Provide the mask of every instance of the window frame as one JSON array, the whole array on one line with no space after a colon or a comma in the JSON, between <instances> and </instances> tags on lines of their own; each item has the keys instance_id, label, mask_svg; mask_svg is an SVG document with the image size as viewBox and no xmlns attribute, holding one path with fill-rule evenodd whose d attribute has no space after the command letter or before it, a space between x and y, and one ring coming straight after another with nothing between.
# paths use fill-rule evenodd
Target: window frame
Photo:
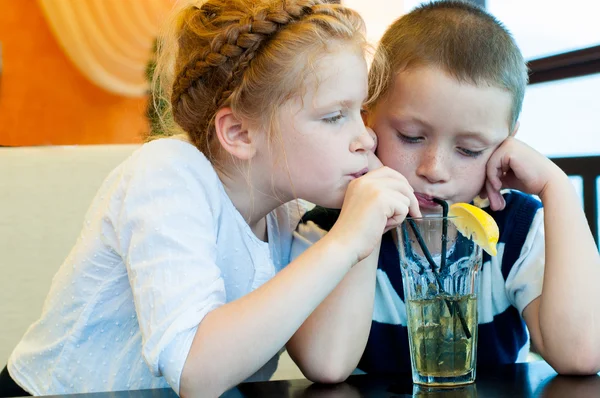
<instances>
[{"instance_id":1,"label":"window frame","mask_svg":"<svg viewBox=\"0 0 600 398\"><path fill-rule=\"evenodd\" d=\"M559 53L549 56L532 59L526 62L529 70L529 85L552 82L572 78L585 76L600 73L600 45ZM583 208L590 228L597 245L600 246L598 218L599 207L598 200L598 177L600 177L600 155L596 156L572 157L555 157L549 158L569 176L578 176L582 178L583 202ZM486 9L486 0L469 0Z\"/></svg>"}]
</instances>

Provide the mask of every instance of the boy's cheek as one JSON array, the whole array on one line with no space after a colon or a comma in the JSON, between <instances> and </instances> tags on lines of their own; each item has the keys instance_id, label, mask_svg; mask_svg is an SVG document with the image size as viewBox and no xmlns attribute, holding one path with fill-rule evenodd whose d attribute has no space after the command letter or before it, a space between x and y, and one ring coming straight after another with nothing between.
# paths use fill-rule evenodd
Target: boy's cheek
<instances>
[{"instance_id":1,"label":"boy's cheek","mask_svg":"<svg viewBox=\"0 0 600 398\"><path fill-rule=\"evenodd\" d=\"M383 165L382 163L373 151L369 151L367 155L368 161L368 167L369 171L372 171L380 168L384 166Z\"/></svg>"},{"instance_id":2,"label":"boy's cheek","mask_svg":"<svg viewBox=\"0 0 600 398\"><path fill-rule=\"evenodd\" d=\"M369 171L375 170L382 167L383 165L382 163L376 155L376 152L378 144L378 138L374 131L371 128L367 127L367 130L372 139L373 139L374 143L373 147L369 150L367 154Z\"/></svg>"},{"instance_id":3,"label":"boy's cheek","mask_svg":"<svg viewBox=\"0 0 600 398\"><path fill-rule=\"evenodd\" d=\"M378 145L378 138L375 132L370 127L366 127L367 132L368 132L372 139L373 139L374 143L373 147L371 149L372 152L375 153Z\"/></svg>"}]
</instances>

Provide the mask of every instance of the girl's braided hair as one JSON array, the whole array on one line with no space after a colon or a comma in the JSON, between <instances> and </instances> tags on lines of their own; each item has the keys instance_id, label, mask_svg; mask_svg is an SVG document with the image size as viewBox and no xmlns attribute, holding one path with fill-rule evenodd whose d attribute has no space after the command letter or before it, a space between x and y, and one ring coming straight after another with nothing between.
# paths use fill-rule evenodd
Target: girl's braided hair
<instances>
[{"instance_id":1,"label":"girl's braided hair","mask_svg":"<svg viewBox=\"0 0 600 398\"><path fill-rule=\"evenodd\" d=\"M159 55L154 82L155 96L163 95L170 99L170 106L166 113L166 119L172 118L177 124L176 128L183 129L193 144L212 161L211 146L215 133L214 116L221 107L230 107L238 117L271 133L275 120L275 112L286 100L299 93L307 70L318 57L326 53L333 41L346 46L352 44L363 52L366 46L363 20L355 11L323 0L209 0L199 5L187 5L176 14L171 34L163 35L159 48Z\"/></svg>"}]
</instances>

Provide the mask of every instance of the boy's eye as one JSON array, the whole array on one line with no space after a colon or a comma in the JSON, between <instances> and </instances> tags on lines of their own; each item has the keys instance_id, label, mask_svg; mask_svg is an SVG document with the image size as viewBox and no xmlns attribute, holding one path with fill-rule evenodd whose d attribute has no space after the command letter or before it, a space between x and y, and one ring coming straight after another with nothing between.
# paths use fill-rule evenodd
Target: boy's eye
<instances>
[{"instance_id":1,"label":"boy's eye","mask_svg":"<svg viewBox=\"0 0 600 398\"><path fill-rule=\"evenodd\" d=\"M409 143L409 144L418 143L422 141L424 139L421 137L414 137L405 135L399 132L398 131L398 136L402 142Z\"/></svg>"},{"instance_id":2,"label":"boy's eye","mask_svg":"<svg viewBox=\"0 0 600 398\"><path fill-rule=\"evenodd\" d=\"M364 124L366 125L368 120L368 111L363 107L361 107L360 112L360 114Z\"/></svg>"},{"instance_id":3,"label":"boy's eye","mask_svg":"<svg viewBox=\"0 0 600 398\"><path fill-rule=\"evenodd\" d=\"M482 150L478 151L474 151L464 148L460 148L459 146L458 150L462 155L475 158L479 156L485 151Z\"/></svg>"},{"instance_id":4,"label":"boy's eye","mask_svg":"<svg viewBox=\"0 0 600 398\"><path fill-rule=\"evenodd\" d=\"M340 111L323 118L322 120L327 123L331 123L333 124L337 122L343 118L344 116L342 112Z\"/></svg>"}]
</instances>

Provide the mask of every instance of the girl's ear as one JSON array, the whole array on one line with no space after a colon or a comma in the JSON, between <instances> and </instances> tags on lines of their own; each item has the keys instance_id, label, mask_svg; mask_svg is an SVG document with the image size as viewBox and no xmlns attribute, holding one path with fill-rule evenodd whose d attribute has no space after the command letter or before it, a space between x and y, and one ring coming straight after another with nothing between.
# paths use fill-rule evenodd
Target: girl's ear
<instances>
[{"instance_id":1,"label":"girl's ear","mask_svg":"<svg viewBox=\"0 0 600 398\"><path fill-rule=\"evenodd\" d=\"M256 153L256 147L247 129L243 128L242 123L233 113L232 108L226 107L218 110L215 116L215 128L217 137L223 149L235 157L242 160L250 160Z\"/></svg>"}]
</instances>

